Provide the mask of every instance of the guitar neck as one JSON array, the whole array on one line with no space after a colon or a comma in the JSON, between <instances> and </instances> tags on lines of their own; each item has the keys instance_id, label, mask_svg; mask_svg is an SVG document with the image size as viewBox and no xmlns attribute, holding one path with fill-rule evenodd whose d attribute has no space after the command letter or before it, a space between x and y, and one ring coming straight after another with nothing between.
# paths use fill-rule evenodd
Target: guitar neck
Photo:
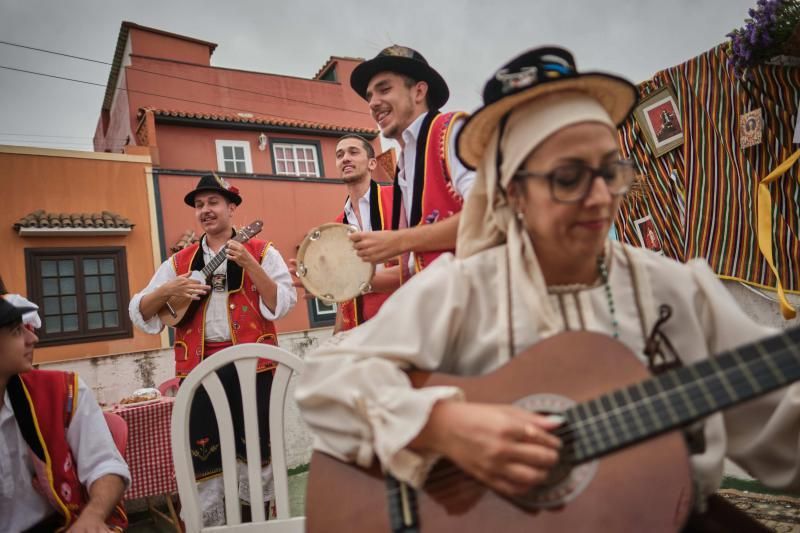
<instances>
[{"instance_id":1,"label":"guitar neck","mask_svg":"<svg viewBox=\"0 0 800 533\"><path fill-rule=\"evenodd\" d=\"M678 368L626 388L617 390L571 408L564 413L567 421L565 428L571 435L566 442L570 461L577 464L603 456L616 450L670 430L688 425L711 414L772 391L800 379L800 327L775 336L707 359L691 365Z\"/></svg>"},{"instance_id":2,"label":"guitar neck","mask_svg":"<svg viewBox=\"0 0 800 533\"><path fill-rule=\"evenodd\" d=\"M202 275L207 279L209 279L213 273L226 259L227 244L221 248L221 249L205 266L201 271Z\"/></svg>"},{"instance_id":3,"label":"guitar neck","mask_svg":"<svg viewBox=\"0 0 800 533\"><path fill-rule=\"evenodd\" d=\"M226 259L227 243L220 250L205 266L201 271L201 274L207 279L209 279L213 273ZM233 240L242 243L247 242L251 237L246 232L242 231L237 233L237 235L233 237Z\"/></svg>"}]
</instances>

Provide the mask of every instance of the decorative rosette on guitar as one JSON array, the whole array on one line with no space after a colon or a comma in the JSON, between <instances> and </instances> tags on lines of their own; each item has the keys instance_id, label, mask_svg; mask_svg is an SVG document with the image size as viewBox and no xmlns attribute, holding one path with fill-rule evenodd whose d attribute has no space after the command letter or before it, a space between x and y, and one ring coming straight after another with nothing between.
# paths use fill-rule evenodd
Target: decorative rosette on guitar
<instances>
[{"instance_id":1,"label":"decorative rosette on guitar","mask_svg":"<svg viewBox=\"0 0 800 533\"><path fill-rule=\"evenodd\" d=\"M359 230L355 226L335 223L328 223L312 229L301 244L297 254L297 275L307 291L326 303L343 302L371 291L370 283L375 271L375 266L359 258L348 236Z\"/></svg>"}]
</instances>

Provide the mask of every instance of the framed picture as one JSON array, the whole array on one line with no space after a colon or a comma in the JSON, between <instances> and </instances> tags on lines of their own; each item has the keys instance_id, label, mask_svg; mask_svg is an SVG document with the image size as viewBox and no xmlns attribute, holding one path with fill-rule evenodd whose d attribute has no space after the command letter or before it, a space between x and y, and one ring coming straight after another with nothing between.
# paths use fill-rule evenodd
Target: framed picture
<instances>
[{"instance_id":1,"label":"framed picture","mask_svg":"<svg viewBox=\"0 0 800 533\"><path fill-rule=\"evenodd\" d=\"M670 87L665 86L652 93L641 102L635 110L634 115L647 143L657 158L684 143L684 133L680 113L675 96Z\"/></svg>"},{"instance_id":2,"label":"framed picture","mask_svg":"<svg viewBox=\"0 0 800 533\"><path fill-rule=\"evenodd\" d=\"M762 134L764 125L763 120L762 110L758 108L740 116L739 121L739 140L740 148L745 149L762 143Z\"/></svg>"},{"instance_id":3,"label":"framed picture","mask_svg":"<svg viewBox=\"0 0 800 533\"><path fill-rule=\"evenodd\" d=\"M648 215L634 221L637 233L641 246L657 253L664 254L663 247L654 222L651 216Z\"/></svg>"}]
</instances>

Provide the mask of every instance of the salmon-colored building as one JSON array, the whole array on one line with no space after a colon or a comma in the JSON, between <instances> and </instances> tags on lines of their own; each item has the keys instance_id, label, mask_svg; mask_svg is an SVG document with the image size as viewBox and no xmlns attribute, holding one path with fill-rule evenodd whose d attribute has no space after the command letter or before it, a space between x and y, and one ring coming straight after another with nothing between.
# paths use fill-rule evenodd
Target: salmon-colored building
<instances>
[{"instance_id":1,"label":"salmon-colored building","mask_svg":"<svg viewBox=\"0 0 800 533\"><path fill-rule=\"evenodd\" d=\"M215 67L210 64L216 44L123 21L95 136L95 149L100 152L143 153L151 156L160 259L165 260L186 233L202 233L192 210L183 203L183 196L195 186L200 175L214 170L240 190L244 201L235 214L236 224L245 225L256 219L264 220L264 230L259 237L272 242L288 262L310 228L333 219L342 209L346 193L336 171L334 151L339 136L354 132L370 140L379 152L378 133L364 101L349 87L349 76L361 59L331 57L311 79ZM301 298L294 310L277 324L281 334L332 324L334 311L315 300L307 303ZM144 285L131 284L134 293Z\"/></svg>"},{"instance_id":2,"label":"salmon-colored building","mask_svg":"<svg viewBox=\"0 0 800 533\"><path fill-rule=\"evenodd\" d=\"M98 153L25 147L0 146L0 174L3 178L4 208L0 210L0 233L6 258L0 269L0 273L9 291L25 294L39 305L43 325L37 332L40 342L34 354L36 364L158 349L162 344L161 338L140 332L131 326L127 310L131 289L146 284L160 259L155 218L155 196L152 187L150 156Z\"/></svg>"}]
</instances>

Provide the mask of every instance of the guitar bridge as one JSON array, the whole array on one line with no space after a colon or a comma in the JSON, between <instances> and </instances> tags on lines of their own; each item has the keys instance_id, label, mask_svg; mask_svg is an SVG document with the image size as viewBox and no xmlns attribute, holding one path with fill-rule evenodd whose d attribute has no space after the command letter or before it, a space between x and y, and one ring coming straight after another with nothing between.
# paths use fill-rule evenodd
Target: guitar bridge
<instances>
[{"instance_id":1,"label":"guitar bridge","mask_svg":"<svg viewBox=\"0 0 800 533\"><path fill-rule=\"evenodd\" d=\"M386 488L388 500L389 521L392 533L419 533L419 522L416 491L411 487L405 483L399 481L391 475L386 475Z\"/></svg>"}]
</instances>

